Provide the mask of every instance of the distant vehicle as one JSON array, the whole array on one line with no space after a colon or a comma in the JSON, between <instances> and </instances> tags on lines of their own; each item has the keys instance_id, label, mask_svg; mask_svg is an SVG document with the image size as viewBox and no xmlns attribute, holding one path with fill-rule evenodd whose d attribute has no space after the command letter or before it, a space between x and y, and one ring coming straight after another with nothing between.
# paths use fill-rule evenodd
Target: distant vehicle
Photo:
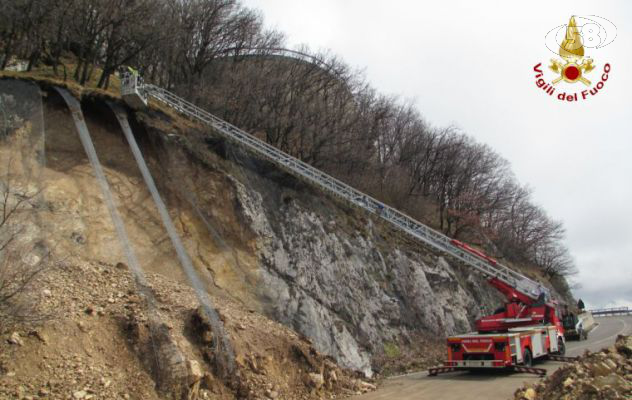
<instances>
[{"instance_id":1,"label":"distant vehicle","mask_svg":"<svg viewBox=\"0 0 632 400\"><path fill-rule=\"evenodd\" d=\"M584 321L581 315L577 315L574 313L568 313L562 316L562 320L564 331L564 335L567 340L586 340L588 337L588 333L584 325Z\"/></svg>"}]
</instances>

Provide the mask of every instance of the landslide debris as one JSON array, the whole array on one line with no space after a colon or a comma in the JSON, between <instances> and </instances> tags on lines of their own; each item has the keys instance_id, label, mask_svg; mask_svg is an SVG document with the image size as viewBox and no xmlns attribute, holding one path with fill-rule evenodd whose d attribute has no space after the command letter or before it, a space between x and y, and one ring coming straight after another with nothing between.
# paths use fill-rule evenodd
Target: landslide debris
<instances>
[{"instance_id":1,"label":"landslide debris","mask_svg":"<svg viewBox=\"0 0 632 400\"><path fill-rule=\"evenodd\" d=\"M413 335L404 342L387 342L384 346L383 350L379 355L374 358L374 367L381 377L386 376L416 372L425 370L430 367L440 365L445 358L445 341L438 338L432 338L427 335Z\"/></svg>"},{"instance_id":2,"label":"landslide debris","mask_svg":"<svg viewBox=\"0 0 632 400\"><path fill-rule=\"evenodd\" d=\"M587 352L575 362L559 369L545 380L533 386L520 388L515 394L515 400L597 400L632 399L632 336L625 336L619 335L614 346L603 350L597 353L591 353Z\"/></svg>"},{"instance_id":3,"label":"landslide debris","mask_svg":"<svg viewBox=\"0 0 632 400\"><path fill-rule=\"evenodd\" d=\"M265 317L231 300L213 298L236 352L236 370L234 379L228 383L216 377L210 354L212 342L209 325L199 313L197 300L192 289L157 274L148 274L148 282L159 303L160 325L151 320L143 301L136 293L132 276L123 263L113 265L70 257L60 267L43 275L38 282L37 290L45 293L41 306L41 312L52 317L40 324L0 326L0 399L236 399L303 399L338 398L375 389L373 385L359 379L352 373L337 366L333 360L318 353L309 341L288 328Z\"/></svg>"}]
</instances>

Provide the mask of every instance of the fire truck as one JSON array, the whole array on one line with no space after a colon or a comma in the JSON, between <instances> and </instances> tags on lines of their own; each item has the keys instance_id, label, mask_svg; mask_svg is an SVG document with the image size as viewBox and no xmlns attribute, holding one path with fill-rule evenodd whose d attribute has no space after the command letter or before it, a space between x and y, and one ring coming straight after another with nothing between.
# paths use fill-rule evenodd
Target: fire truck
<instances>
[{"instance_id":1,"label":"fire truck","mask_svg":"<svg viewBox=\"0 0 632 400\"><path fill-rule=\"evenodd\" d=\"M565 341L563 324L560 317L558 304L551 299L548 291L542 290L538 293L533 291L529 292L523 291L501 279L493 277L487 281L503 294L506 299L505 305L492 314L475 321L476 332L447 337L447 358L443 366L431 368L428 375L434 376L440 373L462 370L485 369L510 369L515 371L546 375L546 370L533 367L534 361L540 359L552 359L560 361L570 361L565 355ZM495 266L497 261L481 252L453 239L453 244L462 248Z\"/></svg>"}]
</instances>

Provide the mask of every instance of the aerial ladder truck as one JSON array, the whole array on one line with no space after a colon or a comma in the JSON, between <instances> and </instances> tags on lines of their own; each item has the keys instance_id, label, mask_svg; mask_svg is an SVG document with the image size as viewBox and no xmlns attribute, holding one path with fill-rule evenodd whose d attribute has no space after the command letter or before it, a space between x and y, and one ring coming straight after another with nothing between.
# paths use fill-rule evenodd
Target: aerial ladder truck
<instances>
[{"instance_id":1,"label":"aerial ladder truck","mask_svg":"<svg viewBox=\"0 0 632 400\"><path fill-rule=\"evenodd\" d=\"M429 369L429 375L434 376L440 373L462 370L485 369L508 369L518 372L524 372L545 375L547 370L533 367L534 359L551 359L561 361L569 361L565 354L565 336L559 305L549 297L545 291L535 292L527 292L497 277L491 277L487 282L505 296L506 301L505 306L495 311L492 315L484 316L475 322L476 332L451 336L447 338L447 359L442 366ZM461 242L453 240L454 244L465 249L495 265L495 260Z\"/></svg>"},{"instance_id":2,"label":"aerial ladder truck","mask_svg":"<svg viewBox=\"0 0 632 400\"><path fill-rule=\"evenodd\" d=\"M563 359L565 348L564 330L559 318L557 306L551 297L549 289L521 274L501 264L481 251L432 229L422 223L286 153L187 101L167 90L151 84L144 83L138 74L127 74L122 77L121 94L130 107L137 109L146 106L151 98L188 117L207 125L218 135L275 164L286 171L347 202L377 216L411 237L430 251L450 259L454 263L482 274L492 286L499 290L506 298L505 306L492 315L476 320L476 332L462 335L452 336L447 339L447 349L448 357L443 366L430 369L430 375L462 369L483 368L502 368L544 374L545 370L531 367L533 360L545 357Z\"/></svg>"}]
</instances>

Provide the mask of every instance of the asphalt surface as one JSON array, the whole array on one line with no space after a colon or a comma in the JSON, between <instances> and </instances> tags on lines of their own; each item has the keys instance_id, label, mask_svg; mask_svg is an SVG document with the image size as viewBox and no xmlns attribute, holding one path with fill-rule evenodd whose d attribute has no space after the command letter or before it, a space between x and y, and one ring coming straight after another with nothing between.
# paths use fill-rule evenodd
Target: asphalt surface
<instances>
[{"instance_id":1,"label":"asphalt surface","mask_svg":"<svg viewBox=\"0 0 632 400\"><path fill-rule=\"evenodd\" d=\"M519 373L489 372L484 373L464 372L456 372L430 377L425 372L421 372L387 379L377 391L361 396L355 396L354 399L363 400L391 399L396 400L416 400L423 399L456 400L470 399L501 400L513 399L514 391L525 383L535 382L540 378L535 375ZM588 339L580 342L574 341L567 342L566 356L575 356L580 355L587 349L594 352L606 347L613 345L618 334L632 334L632 316L621 316L619 317L606 317L594 319L598 324L590 333ZM560 367L562 363L550 361L535 363L534 367L545 368L550 374Z\"/></svg>"}]
</instances>

